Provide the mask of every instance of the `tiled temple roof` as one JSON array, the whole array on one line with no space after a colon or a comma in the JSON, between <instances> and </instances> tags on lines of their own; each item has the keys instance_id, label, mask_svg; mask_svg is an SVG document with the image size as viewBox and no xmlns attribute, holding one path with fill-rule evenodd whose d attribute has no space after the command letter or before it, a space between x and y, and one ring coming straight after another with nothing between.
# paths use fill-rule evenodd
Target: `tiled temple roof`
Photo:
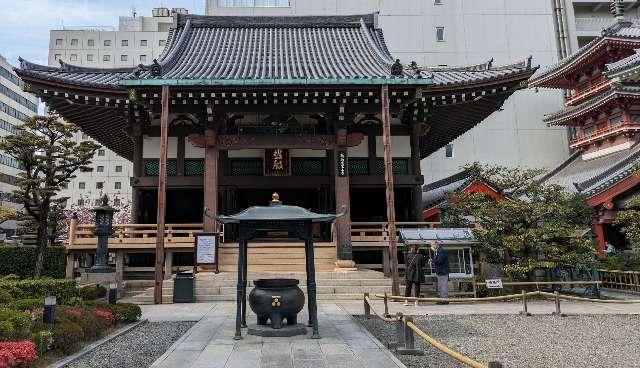
<instances>
[{"instance_id":1,"label":"tiled temple roof","mask_svg":"<svg viewBox=\"0 0 640 368\"><path fill-rule=\"evenodd\" d=\"M560 125L569 120L599 107L614 99L622 97L640 98L640 87L636 86L619 84L614 83L610 89L603 93L598 94L580 104L568 107L557 112L545 115L543 121L549 125Z\"/></svg>"},{"instance_id":2,"label":"tiled temple roof","mask_svg":"<svg viewBox=\"0 0 640 368\"><path fill-rule=\"evenodd\" d=\"M609 79L622 76L635 69L640 66L640 49L636 49L634 54L622 59L612 63L606 65L606 69L605 74Z\"/></svg>"},{"instance_id":3,"label":"tiled temple roof","mask_svg":"<svg viewBox=\"0 0 640 368\"><path fill-rule=\"evenodd\" d=\"M626 42L640 45L640 21L622 21L615 23L602 31L600 35L582 47L576 52L566 57L555 64L538 69L529 80L529 85L532 87L542 86L551 87L551 85L545 85L545 83L577 66L580 60L589 55L600 47L600 45L609 42Z\"/></svg>"},{"instance_id":4,"label":"tiled temple roof","mask_svg":"<svg viewBox=\"0 0 640 368\"><path fill-rule=\"evenodd\" d=\"M137 76L136 68L102 69L79 67L64 63L58 68L37 65L23 60L18 73L58 82L91 87L112 88L122 85L166 84L169 80L182 85L208 84L212 81L245 84L255 84L260 82L288 84L313 83L396 84L411 84L443 86L472 84L506 77L531 70L531 59L509 65L494 67L492 61L466 67L438 68L404 65L399 73L392 70L395 62L387 49L381 29L375 27L375 14L368 15L313 17L243 17L178 15L176 28L171 30L166 48L157 61L162 74L154 77L150 70L154 64L147 65Z\"/></svg>"},{"instance_id":5,"label":"tiled temple roof","mask_svg":"<svg viewBox=\"0 0 640 368\"><path fill-rule=\"evenodd\" d=\"M622 180L634 175L635 171L635 164L640 157L640 143L636 143L635 145L628 149L589 160L582 160L580 152L576 152L568 159L545 176L542 181L546 183L559 185L571 192L578 192L583 194L588 197L594 196L606 190Z\"/></svg>"},{"instance_id":6,"label":"tiled temple roof","mask_svg":"<svg viewBox=\"0 0 640 368\"><path fill-rule=\"evenodd\" d=\"M468 171L462 171L440 180L427 184L422 187L423 192L422 197L423 209L430 209L446 201L446 200L450 194L465 188L471 183L471 173Z\"/></svg>"}]
</instances>

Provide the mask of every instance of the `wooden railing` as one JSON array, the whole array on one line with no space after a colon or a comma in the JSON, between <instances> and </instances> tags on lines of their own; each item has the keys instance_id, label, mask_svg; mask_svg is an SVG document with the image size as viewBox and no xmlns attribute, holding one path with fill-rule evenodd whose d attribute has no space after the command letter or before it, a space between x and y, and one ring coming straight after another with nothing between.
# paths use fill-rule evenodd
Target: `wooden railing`
<instances>
[{"instance_id":1,"label":"wooden railing","mask_svg":"<svg viewBox=\"0 0 640 368\"><path fill-rule=\"evenodd\" d=\"M372 242L370 243L381 242L389 242L389 237L388 222L353 222L351 225L351 239L353 243ZM400 228L433 228L441 226L441 222L396 222L396 227L397 231L396 236L398 236Z\"/></svg>"},{"instance_id":2,"label":"wooden railing","mask_svg":"<svg viewBox=\"0 0 640 368\"><path fill-rule=\"evenodd\" d=\"M640 272L636 271L607 270L599 270L599 275L602 287L624 291L640 292Z\"/></svg>"},{"instance_id":3,"label":"wooden railing","mask_svg":"<svg viewBox=\"0 0 640 368\"><path fill-rule=\"evenodd\" d=\"M610 125L606 127L599 129L588 135L583 135L575 138L570 141L570 147L574 149L576 145L577 146L593 140L601 139L607 136L617 133L621 131L630 130L640 130L640 124L634 123L627 122L617 125Z\"/></svg>"},{"instance_id":4,"label":"wooden railing","mask_svg":"<svg viewBox=\"0 0 640 368\"><path fill-rule=\"evenodd\" d=\"M564 105L568 106L576 104L600 92L609 88L610 84L610 80L603 78L602 79L594 81L588 85L581 89L573 90L572 95L567 98Z\"/></svg>"}]
</instances>

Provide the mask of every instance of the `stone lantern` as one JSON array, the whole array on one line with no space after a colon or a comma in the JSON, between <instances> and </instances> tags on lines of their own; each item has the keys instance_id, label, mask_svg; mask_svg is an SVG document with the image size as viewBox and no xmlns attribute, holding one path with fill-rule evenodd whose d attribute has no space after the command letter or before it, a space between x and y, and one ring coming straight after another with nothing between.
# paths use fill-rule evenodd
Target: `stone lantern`
<instances>
[{"instance_id":1,"label":"stone lantern","mask_svg":"<svg viewBox=\"0 0 640 368\"><path fill-rule=\"evenodd\" d=\"M111 273L115 272L115 269L108 266L107 262L108 252L108 237L113 234L113 218L114 214L117 210L109 205L107 195L104 195L101 199L100 206L92 209L95 214L95 226L94 233L98 238L95 261L94 266L88 271L92 273Z\"/></svg>"}]
</instances>

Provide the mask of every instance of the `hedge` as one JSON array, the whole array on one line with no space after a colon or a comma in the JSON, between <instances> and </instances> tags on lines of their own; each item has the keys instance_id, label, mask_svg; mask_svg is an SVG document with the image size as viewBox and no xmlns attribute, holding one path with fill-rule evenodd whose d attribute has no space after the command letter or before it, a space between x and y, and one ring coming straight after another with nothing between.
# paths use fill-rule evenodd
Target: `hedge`
<instances>
[{"instance_id":1,"label":"hedge","mask_svg":"<svg viewBox=\"0 0 640 368\"><path fill-rule=\"evenodd\" d=\"M36 257L36 248L29 246L22 246L18 247L8 246L0 246L0 276L14 274L24 278L33 277ZM61 278L65 277L66 252L64 247L55 246L46 248L44 258L45 262L42 277Z\"/></svg>"},{"instance_id":2,"label":"hedge","mask_svg":"<svg viewBox=\"0 0 640 368\"><path fill-rule=\"evenodd\" d=\"M24 280L0 280L0 288L9 292L13 299L30 299L43 298L52 295L56 296L59 304L68 301L72 298L77 296L76 282L74 280L60 279L28 279Z\"/></svg>"}]
</instances>

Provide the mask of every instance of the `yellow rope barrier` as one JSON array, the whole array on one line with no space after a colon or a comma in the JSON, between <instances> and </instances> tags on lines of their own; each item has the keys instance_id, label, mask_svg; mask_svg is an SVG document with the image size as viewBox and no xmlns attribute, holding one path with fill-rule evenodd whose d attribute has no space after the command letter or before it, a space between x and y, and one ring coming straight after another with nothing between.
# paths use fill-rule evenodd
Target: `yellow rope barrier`
<instances>
[{"instance_id":1,"label":"yellow rope barrier","mask_svg":"<svg viewBox=\"0 0 640 368\"><path fill-rule=\"evenodd\" d=\"M522 294L511 294L511 295L477 298L420 298L416 297L394 296L387 296L387 298L394 300L416 301L423 302L448 302L452 303L467 302L478 302L495 301L515 299L522 298ZM541 291L534 291L530 292L526 292L526 296L533 296L540 295ZM375 294L375 297L380 298L384 298L384 295L380 294Z\"/></svg>"},{"instance_id":2,"label":"yellow rope barrier","mask_svg":"<svg viewBox=\"0 0 640 368\"><path fill-rule=\"evenodd\" d=\"M581 297L558 294L559 299L569 300L589 302L596 303L602 303L623 304L633 304L640 303L640 300L617 300L597 299L585 298ZM539 292L539 295L547 297L554 298L556 294L545 292Z\"/></svg>"},{"instance_id":3,"label":"yellow rope barrier","mask_svg":"<svg viewBox=\"0 0 640 368\"><path fill-rule=\"evenodd\" d=\"M367 303L369 306L371 311L377 316L381 319L386 322L395 322L399 320L396 318L389 318L382 315L376 311L369 297L365 296L364 298Z\"/></svg>"},{"instance_id":4,"label":"yellow rope barrier","mask_svg":"<svg viewBox=\"0 0 640 368\"><path fill-rule=\"evenodd\" d=\"M455 359L471 367L476 368L487 368L488 366L477 361L460 353L453 350L447 346L432 337L428 335L417 327L414 323L410 322L406 322L406 325L414 331L417 335L421 337L427 342L437 349Z\"/></svg>"}]
</instances>

